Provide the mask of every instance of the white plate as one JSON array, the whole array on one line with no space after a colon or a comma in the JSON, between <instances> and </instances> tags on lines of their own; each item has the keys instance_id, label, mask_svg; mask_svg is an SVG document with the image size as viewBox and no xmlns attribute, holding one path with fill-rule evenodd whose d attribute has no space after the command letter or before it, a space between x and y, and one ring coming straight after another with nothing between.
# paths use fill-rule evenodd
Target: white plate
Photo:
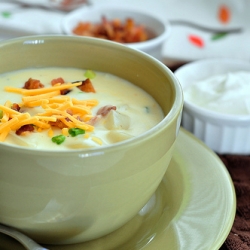
<instances>
[{"instance_id":1,"label":"white plate","mask_svg":"<svg viewBox=\"0 0 250 250\"><path fill-rule=\"evenodd\" d=\"M236 207L236 201L234 187L228 172L218 156L209 149L201 142L188 132L183 129L181 129L176 145L176 149L168 170L165 175L162 182L154 195L141 211L130 222L120 229L113 233L105 237L85 243L67 246L48 246L52 250L107 250L111 249L116 250L162 250L169 249L173 250L181 249L185 250L189 249L196 250L218 249L222 245L229 233L234 220ZM19 250L23 249L13 240L4 235L0 235L0 250Z\"/></svg>"}]
</instances>

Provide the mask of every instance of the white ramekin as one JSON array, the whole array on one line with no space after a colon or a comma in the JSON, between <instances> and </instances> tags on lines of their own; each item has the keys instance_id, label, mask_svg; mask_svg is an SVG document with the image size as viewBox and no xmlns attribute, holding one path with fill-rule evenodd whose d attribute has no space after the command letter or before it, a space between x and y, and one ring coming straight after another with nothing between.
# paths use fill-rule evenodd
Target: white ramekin
<instances>
[{"instance_id":1,"label":"white ramekin","mask_svg":"<svg viewBox=\"0 0 250 250\"><path fill-rule=\"evenodd\" d=\"M182 118L182 126L204 142L208 146L217 153L224 154L250 154L250 115L235 115L218 113L199 106L189 101L185 100L185 91L192 83L203 80L210 77L221 74L225 74L229 72L246 71L250 71L250 62L232 59L226 58L228 59L211 58L213 59L205 59L192 62L185 65L176 70L175 74L182 86L184 94L184 106ZM250 92L249 97L250 99Z\"/></svg>"}]
</instances>

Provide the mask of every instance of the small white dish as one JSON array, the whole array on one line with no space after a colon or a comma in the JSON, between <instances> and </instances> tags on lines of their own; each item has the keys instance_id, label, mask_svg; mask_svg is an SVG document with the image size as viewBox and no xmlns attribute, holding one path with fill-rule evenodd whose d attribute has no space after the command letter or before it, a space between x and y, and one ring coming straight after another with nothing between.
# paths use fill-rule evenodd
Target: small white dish
<instances>
[{"instance_id":1,"label":"small white dish","mask_svg":"<svg viewBox=\"0 0 250 250\"><path fill-rule=\"evenodd\" d=\"M105 237L85 243L72 245L50 246L46 246L52 250L95 250L99 249L108 250L112 249L115 250L163 250L167 249L176 250L184 250L188 249L197 250L206 249L215 250L219 249L226 239L231 229L234 220L236 207L236 202L234 186L227 170L216 154L206 147L203 143L188 132L181 128L177 141L173 158L165 175L158 189L151 199L132 220L120 229ZM0 248L7 250L22 250L21 246L14 240L4 235L0 235Z\"/></svg>"},{"instance_id":2,"label":"small white dish","mask_svg":"<svg viewBox=\"0 0 250 250\"><path fill-rule=\"evenodd\" d=\"M250 154L250 114L241 115L237 114L222 113L199 106L185 97L188 88L193 84L217 75L223 75L232 72L246 71L250 73L250 64L248 61L232 59L225 59L215 58L213 59L205 59L192 62L185 65L176 70L175 74L183 88L184 95L184 105L182 119L182 126L204 142L213 150L221 154L227 153L236 154Z\"/></svg>"},{"instance_id":3,"label":"small white dish","mask_svg":"<svg viewBox=\"0 0 250 250\"><path fill-rule=\"evenodd\" d=\"M100 23L103 16L105 16L108 20L112 20L117 18L124 21L128 18L132 18L137 25L143 25L145 28L154 33L154 37L153 38L143 42L133 43L126 43L125 45L142 51L147 53L156 58L160 60L162 59L162 47L164 43L168 38L170 34L171 30L169 22L158 15L133 8L134 7L130 5L118 4L101 4L85 6L81 8L75 10L66 15L62 20L62 30L64 34L69 35L74 35L73 30L79 22Z\"/></svg>"}]
</instances>

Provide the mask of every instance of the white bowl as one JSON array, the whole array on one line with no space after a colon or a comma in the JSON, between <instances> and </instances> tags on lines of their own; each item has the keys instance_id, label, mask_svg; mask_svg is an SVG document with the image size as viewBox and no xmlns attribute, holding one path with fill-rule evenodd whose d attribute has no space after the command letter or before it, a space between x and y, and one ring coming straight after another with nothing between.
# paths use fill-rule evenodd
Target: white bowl
<instances>
[{"instance_id":1,"label":"white bowl","mask_svg":"<svg viewBox=\"0 0 250 250\"><path fill-rule=\"evenodd\" d=\"M250 72L250 64L248 61L244 61L232 59L217 59L205 59L189 63L181 67L175 71L175 74L182 86L184 94L184 106L182 118L182 126L207 144L212 149L218 153L222 154L226 153L233 154L250 154L250 115L244 115L220 113L197 105L189 101L185 98L185 94L189 86L195 82L201 81L216 75L225 74L229 72L246 71Z\"/></svg>"},{"instance_id":2,"label":"white bowl","mask_svg":"<svg viewBox=\"0 0 250 250\"><path fill-rule=\"evenodd\" d=\"M137 25L141 25L145 26L145 28L154 33L155 37L149 40L143 42L133 43L126 43L126 45L132 48L140 50L149 54L160 60L162 59L162 50L163 44L169 36L170 32L170 25L168 21L161 18L157 15L151 14L153 13L144 12L134 9L134 7L125 5L117 4L118 5L112 4L99 4L97 5L85 6L76 10L71 12L64 17L62 21L62 28L64 33L68 35L75 35L72 31L75 27L80 21L87 22L100 23L103 16L110 20L117 18L124 21L128 18L132 18Z\"/></svg>"}]
</instances>

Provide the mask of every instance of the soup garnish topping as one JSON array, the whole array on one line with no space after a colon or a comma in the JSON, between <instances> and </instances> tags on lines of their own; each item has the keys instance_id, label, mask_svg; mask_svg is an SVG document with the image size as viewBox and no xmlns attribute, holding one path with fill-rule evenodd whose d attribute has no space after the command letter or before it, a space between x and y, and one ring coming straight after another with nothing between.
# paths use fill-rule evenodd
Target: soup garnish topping
<instances>
[{"instance_id":1,"label":"soup garnish topping","mask_svg":"<svg viewBox=\"0 0 250 250\"><path fill-rule=\"evenodd\" d=\"M51 128L53 126L63 130L63 134L68 134L74 137L87 131L94 131L94 126L87 123L92 117L91 111L92 107L98 104L98 100L77 100L66 95L72 88L77 87L82 91L91 92L96 92L91 82L88 78L86 80L73 83L65 83L62 77L51 80L52 87L44 88L44 86L39 80L30 78L25 83L23 88L5 87L5 91L17 93L22 95L22 102L18 104L7 101L4 105L0 105L1 116L0 131L0 141L4 141L9 132L12 130L16 131L16 135L25 135L25 133L32 132L35 130L39 132L45 129L49 130L49 137L53 136L53 132ZM52 141L60 145L65 139L65 135L60 135L52 137ZM31 108L37 108L38 106L42 112L31 114L32 112Z\"/></svg>"}]
</instances>

